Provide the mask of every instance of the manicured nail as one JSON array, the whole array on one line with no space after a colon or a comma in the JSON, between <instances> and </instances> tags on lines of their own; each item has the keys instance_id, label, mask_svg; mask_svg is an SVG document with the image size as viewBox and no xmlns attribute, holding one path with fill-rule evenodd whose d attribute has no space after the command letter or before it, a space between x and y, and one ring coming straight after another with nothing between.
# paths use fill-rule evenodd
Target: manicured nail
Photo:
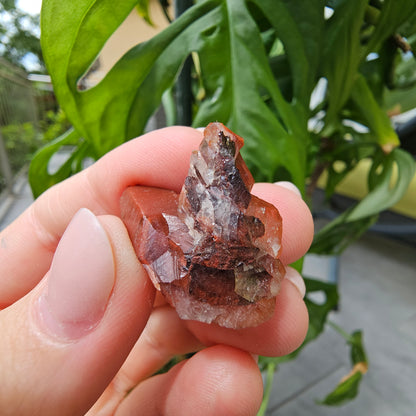
<instances>
[{"instance_id":1,"label":"manicured nail","mask_svg":"<svg viewBox=\"0 0 416 416\"><path fill-rule=\"evenodd\" d=\"M290 267L286 267L286 271L285 278L291 282L297 289L303 298L305 296L306 292L306 288L305 283L302 277L294 268Z\"/></svg>"},{"instance_id":2,"label":"manicured nail","mask_svg":"<svg viewBox=\"0 0 416 416\"><path fill-rule=\"evenodd\" d=\"M301 192L300 191L292 182L286 181L278 181L280 182L275 182L274 184L285 188L290 190L301 196Z\"/></svg>"},{"instance_id":3,"label":"manicured nail","mask_svg":"<svg viewBox=\"0 0 416 416\"><path fill-rule=\"evenodd\" d=\"M94 328L100 321L104 313L115 282L115 269L112 248L107 235L100 223L91 211L83 208L76 213L63 235L56 250L48 276L46 289L39 299L39 307L42 320L48 330L58 337L69 339L78 339Z\"/></svg>"}]
</instances>

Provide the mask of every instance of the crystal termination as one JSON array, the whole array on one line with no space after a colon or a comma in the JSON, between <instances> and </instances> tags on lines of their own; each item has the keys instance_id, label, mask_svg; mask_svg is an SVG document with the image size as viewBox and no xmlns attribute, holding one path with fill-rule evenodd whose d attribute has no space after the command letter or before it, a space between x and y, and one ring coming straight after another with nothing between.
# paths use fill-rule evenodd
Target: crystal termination
<instances>
[{"instance_id":1,"label":"crystal termination","mask_svg":"<svg viewBox=\"0 0 416 416\"><path fill-rule=\"evenodd\" d=\"M207 126L199 150L193 152L187 177L179 195L173 191L159 188L135 186L126 189L121 198L121 216L127 228L137 255L155 286L175 308L182 319L196 320L235 329L256 326L269 319L274 311L275 299L285 272L284 267L278 258L281 245L282 221L278 211L275 207L250 193L254 180L239 152L245 141L220 123L212 123Z\"/></svg>"}]
</instances>

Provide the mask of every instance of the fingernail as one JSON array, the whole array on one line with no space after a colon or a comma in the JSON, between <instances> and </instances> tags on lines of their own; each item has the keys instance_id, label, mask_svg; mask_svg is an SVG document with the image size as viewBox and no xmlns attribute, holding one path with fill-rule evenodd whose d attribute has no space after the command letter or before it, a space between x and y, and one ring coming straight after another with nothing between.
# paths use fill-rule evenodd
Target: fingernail
<instances>
[{"instance_id":1,"label":"fingernail","mask_svg":"<svg viewBox=\"0 0 416 416\"><path fill-rule=\"evenodd\" d=\"M59 243L54 256L47 280L46 289L39 299L39 306L42 319L48 330L56 336L71 339L78 339L94 328L100 321L104 313L114 285L115 277L114 264L112 248L106 233L98 220L90 210L83 208L76 213L63 235Z\"/></svg>"},{"instance_id":2,"label":"fingernail","mask_svg":"<svg viewBox=\"0 0 416 416\"><path fill-rule=\"evenodd\" d=\"M291 283L297 288L303 299L306 293L306 288L305 283L302 277L296 270L291 267L286 267L286 271L285 278L291 282Z\"/></svg>"},{"instance_id":3,"label":"fingernail","mask_svg":"<svg viewBox=\"0 0 416 416\"><path fill-rule=\"evenodd\" d=\"M300 196L302 196L300 190L292 182L286 181L278 181L280 182L275 182L274 184L285 188L290 190L294 192Z\"/></svg>"},{"instance_id":4,"label":"fingernail","mask_svg":"<svg viewBox=\"0 0 416 416\"><path fill-rule=\"evenodd\" d=\"M205 131L205 127L198 127L196 128L195 129L203 133Z\"/></svg>"}]
</instances>

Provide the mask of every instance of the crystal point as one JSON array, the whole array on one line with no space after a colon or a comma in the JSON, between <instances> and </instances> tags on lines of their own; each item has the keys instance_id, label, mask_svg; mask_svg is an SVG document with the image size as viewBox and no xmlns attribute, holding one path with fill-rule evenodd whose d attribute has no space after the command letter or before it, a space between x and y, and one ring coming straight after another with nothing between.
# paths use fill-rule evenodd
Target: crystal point
<instances>
[{"instance_id":1,"label":"crystal point","mask_svg":"<svg viewBox=\"0 0 416 416\"><path fill-rule=\"evenodd\" d=\"M121 216L127 228L138 258L142 262L155 286L176 309L181 318L216 324L234 329L256 326L269 319L273 314L276 296L285 272L284 267L278 258L281 244L282 222L278 210L272 205L250 194L254 180L240 154L244 141L220 123L210 123L205 130L204 138L198 151L193 152L188 174L180 194L165 189L136 186L126 188L121 199Z\"/></svg>"}]
</instances>

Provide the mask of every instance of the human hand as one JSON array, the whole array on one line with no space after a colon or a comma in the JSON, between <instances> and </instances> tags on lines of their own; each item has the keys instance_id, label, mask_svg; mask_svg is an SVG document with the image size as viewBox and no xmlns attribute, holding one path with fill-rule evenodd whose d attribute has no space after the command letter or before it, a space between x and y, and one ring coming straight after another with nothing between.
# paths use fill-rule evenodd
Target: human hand
<instances>
[{"instance_id":1,"label":"human hand","mask_svg":"<svg viewBox=\"0 0 416 416\"><path fill-rule=\"evenodd\" d=\"M197 322L180 320L173 309L158 297L144 270L138 261L125 228L119 218L119 199L126 186L138 184L180 190L187 173L191 151L198 147L203 134L191 128L175 127L156 131L129 142L112 151L91 167L45 192L13 223L0 233L0 384L0 415L83 415L171 414L232 415L255 415L262 399L262 379L252 354L275 356L289 353L301 344L307 331L308 317L302 294L301 277L290 268L278 295L273 318L256 328L233 330ZM298 195L286 187L270 184L255 184L253 193L277 206L283 219L282 262L288 265L306 253L312 239L313 225L309 210ZM150 376L173 356L199 351L163 375Z\"/></svg>"}]
</instances>

